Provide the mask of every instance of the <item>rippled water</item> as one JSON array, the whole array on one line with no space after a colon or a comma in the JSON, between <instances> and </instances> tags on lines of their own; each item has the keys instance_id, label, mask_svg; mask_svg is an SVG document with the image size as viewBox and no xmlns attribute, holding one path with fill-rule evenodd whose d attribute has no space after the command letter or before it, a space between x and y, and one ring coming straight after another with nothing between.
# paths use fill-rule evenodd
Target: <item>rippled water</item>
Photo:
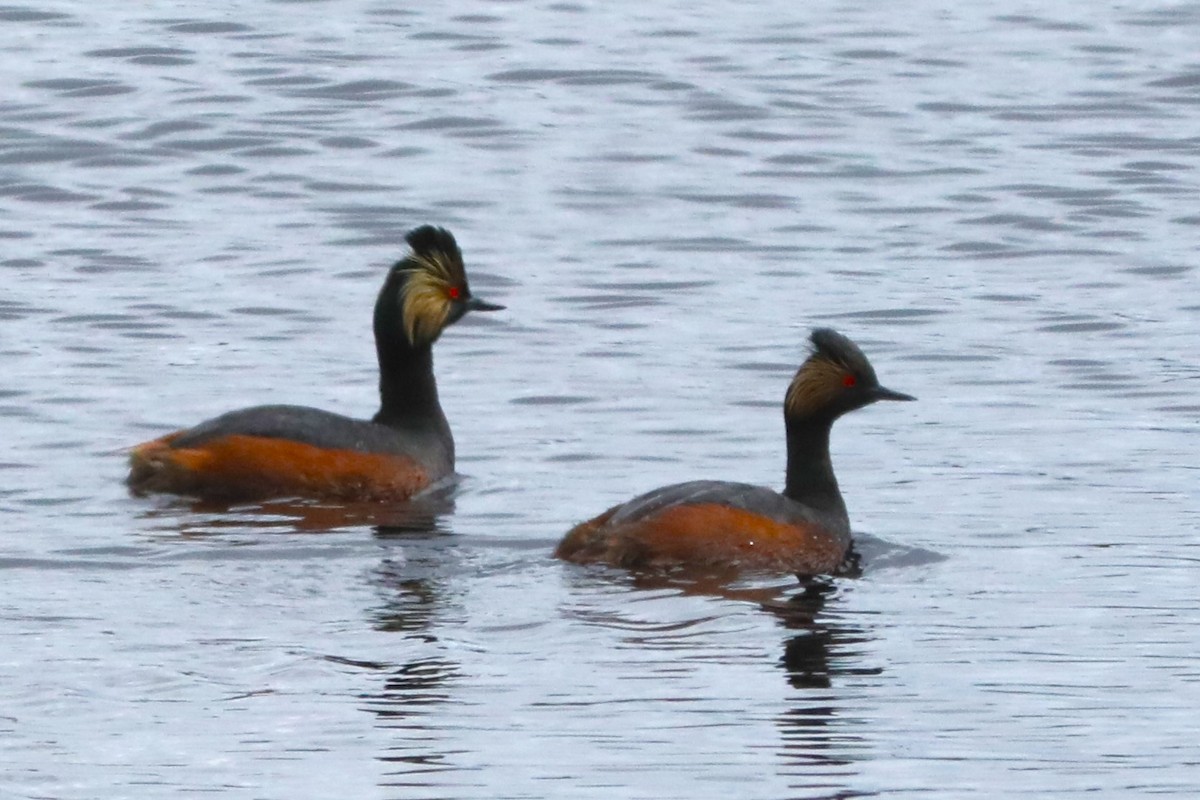
<instances>
[{"instance_id":1,"label":"rippled water","mask_svg":"<svg viewBox=\"0 0 1200 800\"><path fill-rule=\"evenodd\" d=\"M1184 795L1200 793L1198 618L1197 250L1200 243L1200 5L769 4L463 2L416 11L373 2L177 3L0 6L6 92L0 100L0 430L6 445L0 459L0 795L27 798L163 797L215 792L237 797L764 798ZM465 479L450 508L330 509L281 504L225 512L126 496L122 447L239 405L291 401L366 416L376 403L369 306L406 230L425 221L450 226L464 248L476 292L509 308L451 329L437 347L438 372ZM654 485L701 477L782 484L781 395L815 324L833 325L862 343L884 382L922 402L870 409L838 423L834 458L866 559L864 575L797 598L794 585L670 586L552 561L551 546L570 524Z\"/></svg>"}]
</instances>

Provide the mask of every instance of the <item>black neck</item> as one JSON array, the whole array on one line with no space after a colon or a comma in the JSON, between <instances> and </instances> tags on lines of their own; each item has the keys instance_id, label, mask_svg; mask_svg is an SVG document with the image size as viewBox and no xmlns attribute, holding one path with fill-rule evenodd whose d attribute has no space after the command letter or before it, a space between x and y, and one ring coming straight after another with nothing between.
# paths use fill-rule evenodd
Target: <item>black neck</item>
<instances>
[{"instance_id":1,"label":"black neck","mask_svg":"<svg viewBox=\"0 0 1200 800\"><path fill-rule=\"evenodd\" d=\"M430 345L414 347L405 342L393 341L379 344L377 348L379 357L381 408L375 418L376 422L387 424L403 423L409 425L433 419L444 419L438 396L433 370L432 349Z\"/></svg>"},{"instance_id":2,"label":"black neck","mask_svg":"<svg viewBox=\"0 0 1200 800\"><path fill-rule=\"evenodd\" d=\"M820 511L831 512L845 519L847 513L832 467L829 445L829 439L834 417L815 417L797 418L785 416L787 439L787 465L786 484L783 494L789 498Z\"/></svg>"},{"instance_id":3,"label":"black neck","mask_svg":"<svg viewBox=\"0 0 1200 800\"><path fill-rule=\"evenodd\" d=\"M432 421L435 428L449 430L440 405L433 371L432 342L414 344L406 337L401 302L401 291L406 275L400 262L391 270L376 302L373 324L379 365L381 406L374 422L397 427L427 428Z\"/></svg>"}]
</instances>

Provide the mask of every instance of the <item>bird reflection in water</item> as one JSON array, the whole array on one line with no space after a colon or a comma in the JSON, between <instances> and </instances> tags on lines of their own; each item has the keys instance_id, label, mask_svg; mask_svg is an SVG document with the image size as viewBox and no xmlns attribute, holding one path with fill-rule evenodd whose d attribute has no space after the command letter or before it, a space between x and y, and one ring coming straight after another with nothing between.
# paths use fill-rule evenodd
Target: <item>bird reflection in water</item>
<instances>
[{"instance_id":1,"label":"bird reflection in water","mask_svg":"<svg viewBox=\"0 0 1200 800\"><path fill-rule=\"evenodd\" d=\"M865 629L842 621L839 615L826 610L827 601L838 596L838 584L829 577L805 578L801 583L800 590L788 595L794 584L746 586L733 583L734 574L719 573L691 574L676 572L672 573L635 573L632 577L633 587L644 590L674 589L684 596L710 596L738 602L752 603L776 617L785 629L797 632L786 638L780 663L790 684L798 689L830 687L833 674L855 675L878 674L879 668L853 666L853 658L860 654L853 646L868 641ZM856 556L847 562L839 573L841 577L857 577L862 573ZM836 660L831 663L831 653L836 654Z\"/></svg>"},{"instance_id":2,"label":"bird reflection in water","mask_svg":"<svg viewBox=\"0 0 1200 800\"><path fill-rule=\"evenodd\" d=\"M371 582L380 596L380 603L369 612L373 629L397 635L388 650L400 657L396 662L376 665L383 678L382 685L361 696L364 710L375 716L378 727L394 732L378 761L391 765L380 786L413 786L414 775L458 769L449 759L453 748L443 739L444 733L435 722L427 722L439 706L451 700L462 666L446 654L437 631L454 612L448 601L445 544L451 537L431 539L425 531L411 527L393 526L376 530L377 539L405 542L403 557L385 559L372 571Z\"/></svg>"},{"instance_id":3,"label":"bird reflection in water","mask_svg":"<svg viewBox=\"0 0 1200 800\"><path fill-rule=\"evenodd\" d=\"M838 578L823 577L802 579L798 591L795 583L749 586L735 582L730 574L683 575L635 574L631 580L638 590L674 589L684 595L710 596L754 605L773 616L786 632L778 662L787 683L795 690L792 704L775 719L781 737L779 772L795 782L793 787L807 795L846 798L859 796L845 786L855 773L854 763L870 744L861 730L861 720L848 706L847 700L834 688L839 678L880 675L883 669L865 663L865 645L871 638L869 627L849 621L841 600L847 578L859 578L863 565L856 554L841 567Z\"/></svg>"},{"instance_id":4,"label":"bird reflection in water","mask_svg":"<svg viewBox=\"0 0 1200 800\"><path fill-rule=\"evenodd\" d=\"M784 628L793 633L784 639L782 656L778 662L791 686L800 691L797 697L805 700L782 713L776 720L781 736L781 773L796 778L795 789L809 791L823 787L831 792L826 796L840 799L861 796L857 793L837 786L854 775L853 765L869 742L859 730L862 721L853 714L845 698L831 692L836 677L880 675L883 669L862 663L866 655L862 646L871 640L866 627L849 622L839 608L839 585L828 579L808 581L801 591L785 599L764 602L762 608L776 617Z\"/></svg>"},{"instance_id":5,"label":"bird reflection in water","mask_svg":"<svg viewBox=\"0 0 1200 800\"><path fill-rule=\"evenodd\" d=\"M440 521L454 511L453 485L399 503L351 502L334 502L300 499L286 499L234 505L219 502L192 500L172 500L158 507L144 511L140 517L156 522L155 532L190 537L204 537L239 531L261 533L320 533L365 527L372 527L379 538L446 533Z\"/></svg>"}]
</instances>

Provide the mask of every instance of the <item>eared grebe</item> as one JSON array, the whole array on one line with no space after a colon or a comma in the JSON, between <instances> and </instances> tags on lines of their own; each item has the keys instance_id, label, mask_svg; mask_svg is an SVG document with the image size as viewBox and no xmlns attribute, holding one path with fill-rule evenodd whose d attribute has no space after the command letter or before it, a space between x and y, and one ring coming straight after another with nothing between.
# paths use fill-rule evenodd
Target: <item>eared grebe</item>
<instances>
[{"instance_id":1,"label":"eared grebe","mask_svg":"<svg viewBox=\"0 0 1200 800\"><path fill-rule=\"evenodd\" d=\"M460 250L449 230L423 225L405 236L412 252L390 268L374 309L374 329L380 374L381 408L371 421L359 420L312 408L286 405L268 405L233 411L133 448L127 482L133 493L168 492L209 500L232 501L289 497L400 502L454 471L455 453L450 427L439 403L432 361L432 346L443 330L471 310L490 311L504 308L471 296Z\"/></svg>"},{"instance_id":2,"label":"eared grebe","mask_svg":"<svg viewBox=\"0 0 1200 800\"><path fill-rule=\"evenodd\" d=\"M814 350L800 367L785 394L784 411L788 450L786 485L781 494L764 487L724 481L697 481L658 488L617 506L573 528L559 544L555 556L576 563L602 563L634 569L701 569L766 571L811 576L835 572L848 554L851 542L849 519L831 464L828 440L832 424L843 414L881 400L915 400L910 396L881 387L869 360L851 340L831 329L817 329L810 334Z\"/></svg>"}]
</instances>

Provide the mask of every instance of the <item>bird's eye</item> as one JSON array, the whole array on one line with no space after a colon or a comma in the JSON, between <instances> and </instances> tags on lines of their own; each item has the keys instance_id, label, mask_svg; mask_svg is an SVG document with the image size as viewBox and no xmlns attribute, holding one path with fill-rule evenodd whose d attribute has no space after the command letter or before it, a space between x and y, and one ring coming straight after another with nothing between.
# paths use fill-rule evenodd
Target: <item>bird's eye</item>
<instances>
[{"instance_id":1,"label":"bird's eye","mask_svg":"<svg viewBox=\"0 0 1200 800\"><path fill-rule=\"evenodd\" d=\"M854 387L857 382L856 376L848 374L843 377L843 385L848 388Z\"/></svg>"},{"instance_id":2,"label":"bird's eye","mask_svg":"<svg viewBox=\"0 0 1200 800\"><path fill-rule=\"evenodd\" d=\"M461 292L459 288L455 286L450 286L447 292L449 299L453 300L457 300L461 297Z\"/></svg>"}]
</instances>

